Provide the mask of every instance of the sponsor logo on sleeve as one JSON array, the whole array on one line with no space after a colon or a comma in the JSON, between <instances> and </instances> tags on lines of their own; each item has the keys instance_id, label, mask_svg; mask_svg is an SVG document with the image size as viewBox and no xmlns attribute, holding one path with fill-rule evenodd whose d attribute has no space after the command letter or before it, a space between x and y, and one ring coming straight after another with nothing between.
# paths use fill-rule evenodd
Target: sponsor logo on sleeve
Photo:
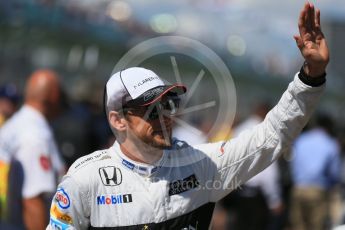
<instances>
[{"instance_id":1,"label":"sponsor logo on sleeve","mask_svg":"<svg viewBox=\"0 0 345 230\"><path fill-rule=\"evenodd\" d=\"M223 142L220 147L220 155L219 153L218 157L224 156L223 155L225 152L224 147L226 143L227 142Z\"/></svg>"},{"instance_id":2,"label":"sponsor logo on sleeve","mask_svg":"<svg viewBox=\"0 0 345 230\"><path fill-rule=\"evenodd\" d=\"M63 209L66 209L70 207L70 200L68 195L64 190L63 188L58 188L56 193L55 195L55 199L59 207Z\"/></svg>"},{"instance_id":3,"label":"sponsor logo on sleeve","mask_svg":"<svg viewBox=\"0 0 345 230\"><path fill-rule=\"evenodd\" d=\"M194 188L198 187L200 183L199 182L196 177L194 173L186 178L172 182L169 185L169 196L170 196L182 193Z\"/></svg>"},{"instance_id":4,"label":"sponsor logo on sleeve","mask_svg":"<svg viewBox=\"0 0 345 230\"><path fill-rule=\"evenodd\" d=\"M107 166L109 167L105 167L99 168L99 174L103 184L106 186L116 186L121 184L122 182L122 174L120 169L112 166Z\"/></svg>"},{"instance_id":5,"label":"sponsor logo on sleeve","mask_svg":"<svg viewBox=\"0 0 345 230\"><path fill-rule=\"evenodd\" d=\"M72 217L65 213L64 213L61 211L59 209L55 204L53 204L50 211L51 217L53 217L58 220L64 223L68 224L72 224L73 222Z\"/></svg>"},{"instance_id":6,"label":"sponsor logo on sleeve","mask_svg":"<svg viewBox=\"0 0 345 230\"><path fill-rule=\"evenodd\" d=\"M62 222L58 220L53 217L50 218L50 224L49 222L50 228L50 229L57 230L74 230L76 229L68 224Z\"/></svg>"},{"instance_id":7,"label":"sponsor logo on sleeve","mask_svg":"<svg viewBox=\"0 0 345 230\"><path fill-rule=\"evenodd\" d=\"M51 162L49 157L45 155L41 155L39 160L40 162L40 164L44 171L49 171L51 168Z\"/></svg>"},{"instance_id":8,"label":"sponsor logo on sleeve","mask_svg":"<svg viewBox=\"0 0 345 230\"><path fill-rule=\"evenodd\" d=\"M124 203L131 203L132 201L132 194L123 194L117 195L111 194L113 195L101 195L97 196L97 205L118 205Z\"/></svg>"}]
</instances>

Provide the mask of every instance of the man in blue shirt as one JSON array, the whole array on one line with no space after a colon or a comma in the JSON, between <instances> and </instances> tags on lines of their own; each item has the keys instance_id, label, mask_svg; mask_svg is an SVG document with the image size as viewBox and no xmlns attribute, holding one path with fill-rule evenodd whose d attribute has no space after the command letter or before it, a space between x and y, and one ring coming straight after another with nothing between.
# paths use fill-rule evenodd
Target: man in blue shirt
<instances>
[{"instance_id":1,"label":"man in blue shirt","mask_svg":"<svg viewBox=\"0 0 345 230\"><path fill-rule=\"evenodd\" d=\"M292 174L294 185L292 193L292 202L291 221L294 229L325 229L325 220L327 216L327 192L339 181L341 160L340 159L340 148L338 143L332 136L332 122L330 118L325 116L320 116L317 120L317 126L301 135L296 141L293 152L292 167Z\"/></svg>"}]
</instances>

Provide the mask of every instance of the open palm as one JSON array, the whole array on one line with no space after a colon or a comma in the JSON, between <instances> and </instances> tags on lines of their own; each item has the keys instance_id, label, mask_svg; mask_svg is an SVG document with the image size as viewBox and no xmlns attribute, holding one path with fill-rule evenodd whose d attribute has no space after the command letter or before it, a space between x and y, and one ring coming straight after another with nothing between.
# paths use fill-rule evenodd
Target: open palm
<instances>
[{"instance_id":1,"label":"open palm","mask_svg":"<svg viewBox=\"0 0 345 230\"><path fill-rule=\"evenodd\" d=\"M325 69L329 61L329 52L325 38L321 30L320 21L320 9L315 11L314 7L311 3L307 2L304 7L301 11L299 18L298 24L299 30L299 35L294 35L297 45L306 61L307 65L305 70L308 75L312 77L316 77L322 75L325 71Z\"/></svg>"}]
</instances>

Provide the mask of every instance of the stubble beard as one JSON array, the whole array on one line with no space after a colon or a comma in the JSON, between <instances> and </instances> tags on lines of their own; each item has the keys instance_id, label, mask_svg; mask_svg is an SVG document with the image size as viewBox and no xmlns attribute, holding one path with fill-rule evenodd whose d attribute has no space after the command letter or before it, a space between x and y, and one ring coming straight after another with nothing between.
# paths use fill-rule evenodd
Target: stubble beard
<instances>
[{"instance_id":1,"label":"stubble beard","mask_svg":"<svg viewBox=\"0 0 345 230\"><path fill-rule=\"evenodd\" d=\"M146 135L144 136L138 135L137 138L144 143L144 146L142 147L151 148L155 148L160 150L170 148L172 145L172 132L167 130L167 134L166 132L167 137L165 139L163 132L161 133L152 133L151 135L147 136Z\"/></svg>"}]
</instances>

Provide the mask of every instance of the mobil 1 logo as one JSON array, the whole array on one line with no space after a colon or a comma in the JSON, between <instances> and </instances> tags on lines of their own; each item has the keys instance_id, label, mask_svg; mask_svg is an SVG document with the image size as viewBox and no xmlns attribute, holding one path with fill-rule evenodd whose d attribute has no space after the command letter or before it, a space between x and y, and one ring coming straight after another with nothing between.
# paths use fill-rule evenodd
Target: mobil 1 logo
<instances>
[{"instance_id":1,"label":"mobil 1 logo","mask_svg":"<svg viewBox=\"0 0 345 230\"><path fill-rule=\"evenodd\" d=\"M122 182L122 174L120 169L113 166L107 166L109 167L105 167L99 168L99 174L103 184L106 186L116 186L121 184Z\"/></svg>"},{"instance_id":2,"label":"mobil 1 logo","mask_svg":"<svg viewBox=\"0 0 345 230\"><path fill-rule=\"evenodd\" d=\"M117 194L112 194L110 195L101 195L97 196L97 205L119 205L123 203L132 203L132 194L121 194L115 195Z\"/></svg>"}]
</instances>

